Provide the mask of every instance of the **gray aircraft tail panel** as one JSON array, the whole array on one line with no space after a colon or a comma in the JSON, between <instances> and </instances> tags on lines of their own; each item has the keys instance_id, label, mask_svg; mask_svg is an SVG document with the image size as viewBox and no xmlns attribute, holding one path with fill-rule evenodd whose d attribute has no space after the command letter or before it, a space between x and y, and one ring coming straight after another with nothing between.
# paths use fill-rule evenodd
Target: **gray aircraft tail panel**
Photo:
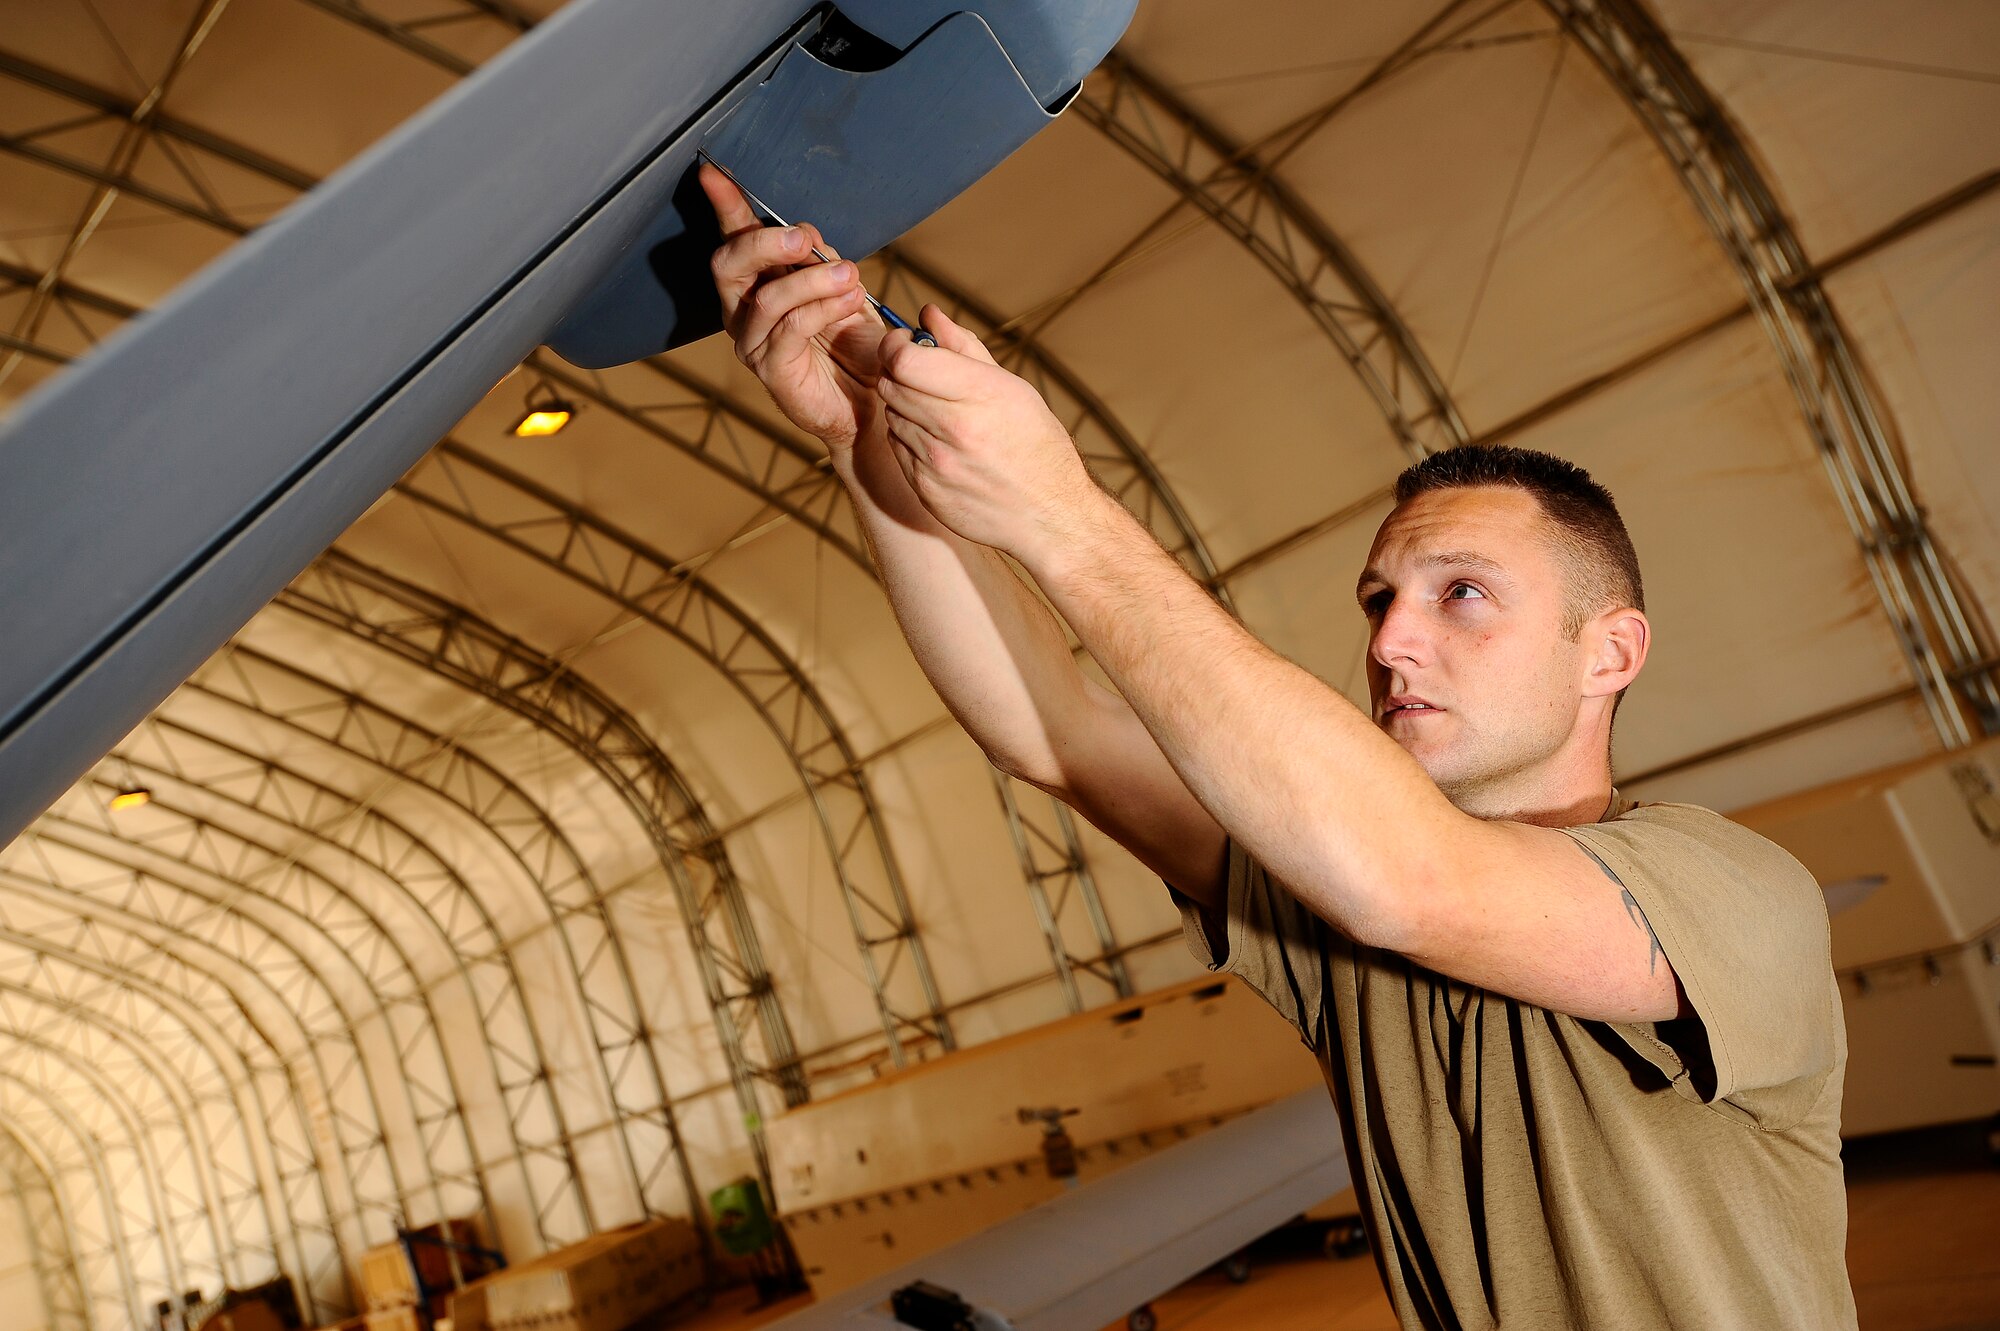
<instances>
[{"instance_id":1,"label":"gray aircraft tail panel","mask_svg":"<svg viewBox=\"0 0 2000 1331\"><path fill-rule=\"evenodd\" d=\"M0 843L10 839L354 520L548 333L658 211L689 168L695 138L776 61L802 20L800 0L739 0L728 29L703 24L703 0L584 0L518 43L26 400L0 430L0 785Z\"/></svg>"}]
</instances>

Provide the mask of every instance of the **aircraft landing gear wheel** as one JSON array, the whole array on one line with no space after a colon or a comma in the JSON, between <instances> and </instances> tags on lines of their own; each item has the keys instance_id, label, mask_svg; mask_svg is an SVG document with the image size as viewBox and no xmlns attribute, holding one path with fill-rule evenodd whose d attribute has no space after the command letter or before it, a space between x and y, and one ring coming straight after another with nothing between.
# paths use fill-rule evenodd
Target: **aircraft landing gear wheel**
<instances>
[{"instance_id":1,"label":"aircraft landing gear wheel","mask_svg":"<svg viewBox=\"0 0 2000 1331\"><path fill-rule=\"evenodd\" d=\"M1128 1331L1157 1331L1158 1324L1156 1315L1148 1304L1129 1313L1126 1322Z\"/></svg>"},{"instance_id":2,"label":"aircraft landing gear wheel","mask_svg":"<svg viewBox=\"0 0 2000 1331\"><path fill-rule=\"evenodd\" d=\"M1247 1254L1240 1252L1232 1255L1223 1262L1222 1269L1228 1280L1234 1284L1244 1284L1249 1280L1251 1272L1250 1260Z\"/></svg>"}]
</instances>

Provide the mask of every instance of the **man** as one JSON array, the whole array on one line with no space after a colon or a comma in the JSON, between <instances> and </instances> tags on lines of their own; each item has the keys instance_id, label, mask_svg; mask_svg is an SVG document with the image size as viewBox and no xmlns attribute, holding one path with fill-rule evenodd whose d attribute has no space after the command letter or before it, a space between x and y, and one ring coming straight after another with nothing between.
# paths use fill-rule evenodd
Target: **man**
<instances>
[{"instance_id":1,"label":"man","mask_svg":"<svg viewBox=\"0 0 2000 1331\"><path fill-rule=\"evenodd\" d=\"M1406 1328L1853 1327L1837 1123L1845 1044L1823 901L1812 877L1780 849L1704 809L1624 802L1610 785L1611 718L1651 644L1635 555L1609 496L1569 463L1517 450L1456 450L1406 471L1356 590L1369 626L1370 715L1264 646L1214 602L1091 477L1041 399L936 308L923 311L937 348L882 333L863 303L854 264L806 264L813 228L762 229L733 187L705 168L703 182L728 237L713 268L737 352L792 420L827 443L915 656L956 718L1000 768L1069 802L1170 884L1197 956L1243 977L1295 1025L1326 1071L1384 1286ZM1077 667L1058 624L1000 556L1019 562L1117 688L1102 688Z\"/></svg>"}]
</instances>

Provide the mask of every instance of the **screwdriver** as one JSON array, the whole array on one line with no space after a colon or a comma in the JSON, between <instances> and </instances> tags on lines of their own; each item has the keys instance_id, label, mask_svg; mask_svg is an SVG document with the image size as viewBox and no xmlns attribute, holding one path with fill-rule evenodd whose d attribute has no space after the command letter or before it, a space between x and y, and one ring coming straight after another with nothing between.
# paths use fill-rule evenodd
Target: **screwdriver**
<instances>
[{"instance_id":1,"label":"screwdriver","mask_svg":"<svg viewBox=\"0 0 2000 1331\"><path fill-rule=\"evenodd\" d=\"M935 347L937 343L935 338L928 330L912 325L863 288L862 297L889 328L910 331L917 345ZM703 150L697 150L697 156L714 166L756 208L761 211L780 227L792 226L773 209L739 181L729 169ZM829 264L836 261L817 246L812 246L810 252L820 262Z\"/></svg>"}]
</instances>

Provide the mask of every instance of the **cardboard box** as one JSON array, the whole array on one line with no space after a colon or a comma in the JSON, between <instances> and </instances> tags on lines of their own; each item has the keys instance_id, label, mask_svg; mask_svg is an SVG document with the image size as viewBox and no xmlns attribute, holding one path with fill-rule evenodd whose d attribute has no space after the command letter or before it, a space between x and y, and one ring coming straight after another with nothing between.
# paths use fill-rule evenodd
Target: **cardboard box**
<instances>
[{"instance_id":1,"label":"cardboard box","mask_svg":"<svg viewBox=\"0 0 2000 1331\"><path fill-rule=\"evenodd\" d=\"M487 1296L491 1281L497 1277L491 1276L453 1292L449 1300L449 1316L452 1323L452 1331L489 1331Z\"/></svg>"},{"instance_id":2,"label":"cardboard box","mask_svg":"<svg viewBox=\"0 0 2000 1331\"><path fill-rule=\"evenodd\" d=\"M364 1318L365 1331L425 1331L418 1309L413 1306L406 1306L396 1308L371 1311Z\"/></svg>"},{"instance_id":3,"label":"cardboard box","mask_svg":"<svg viewBox=\"0 0 2000 1331\"><path fill-rule=\"evenodd\" d=\"M365 1250L361 1259L361 1281L364 1306L369 1310L385 1310L415 1304L417 1297L414 1276L409 1266L407 1256L400 1242L393 1242Z\"/></svg>"},{"instance_id":4,"label":"cardboard box","mask_svg":"<svg viewBox=\"0 0 2000 1331\"><path fill-rule=\"evenodd\" d=\"M487 1325L493 1331L623 1331L641 1318L699 1294L705 1283L701 1237L689 1222L678 1218L646 1221L616 1229L490 1276L484 1281Z\"/></svg>"},{"instance_id":5,"label":"cardboard box","mask_svg":"<svg viewBox=\"0 0 2000 1331\"><path fill-rule=\"evenodd\" d=\"M420 1287L435 1292L478 1279L492 1269L491 1262L467 1252L452 1253L434 1243L419 1241L413 1244L419 1268L414 1272L401 1240L365 1250L362 1259L362 1294L367 1310L385 1310L417 1304ZM470 1219L455 1219L444 1223L429 1225L413 1231L420 1239L446 1237L462 1247L481 1247L478 1233ZM453 1279L454 1257L459 1279Z\"/></svg>"},{"instance_id":6,"label":"cardboard box","mask_svg":"<svg viewBox=\"0 0 2000 1331\"><path fill-rule=\"evenodd\" d=\"M217 1311L201 1323L197 1331L285 1331L284 1325L278 1314L269 1304L259 1301L241 1303L235 1306Z\"/></svg>"}]
</instances>

